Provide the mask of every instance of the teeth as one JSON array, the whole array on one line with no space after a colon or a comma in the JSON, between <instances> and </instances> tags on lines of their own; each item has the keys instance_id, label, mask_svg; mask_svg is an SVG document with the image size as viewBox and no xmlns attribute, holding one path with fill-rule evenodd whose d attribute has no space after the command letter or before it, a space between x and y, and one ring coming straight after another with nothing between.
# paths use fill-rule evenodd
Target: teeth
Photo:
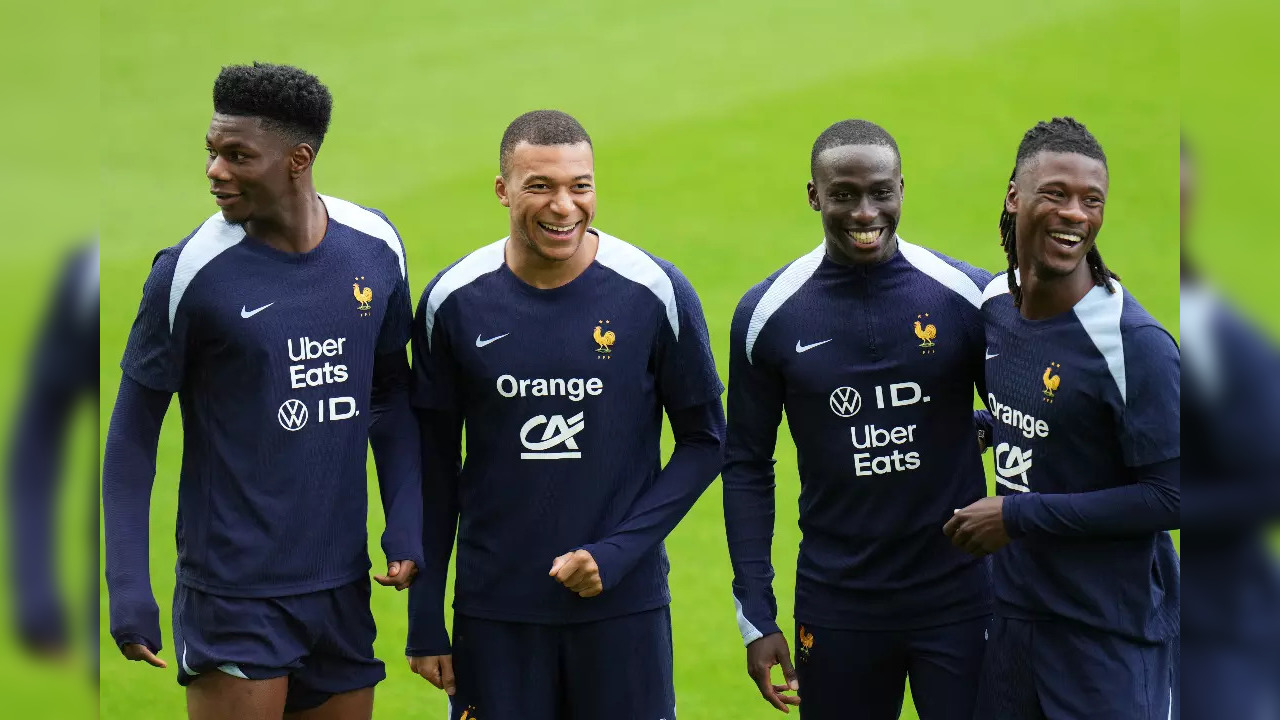
<instances>
[{"instance_id":1,"label":"teeth","mask_svg":"<svg viewBox=\"0 0 1280 720\"><path fill-rule=\"evenodd\" d=\"M856 243L870 243L875 241L880 236L881 232L880 230L862 232L854 231L850 233Z\"/></svg>"},{"instance_id":2,"label":"teeth","mask_svg":"<svg viewBox=\"0 0 1280 720\"><path fill-rule=\"evenodd\" d=\"M539 225L545 229L554 232L568 232L574 228L576 224L561 226L553 225L546 223L539 222Z\"/></svg>"},{"instance_id":3,"label":"teeth","mask_svg":"<svg viewBox=\"0 0 1280 720\"><path fill-rule=\"evenodd\" d=\"M1050 236L1073 244L1081 242L1083 238L1078 235L1063 233L1055 233L1050 233Z\"/></svg>"}]
</instances>

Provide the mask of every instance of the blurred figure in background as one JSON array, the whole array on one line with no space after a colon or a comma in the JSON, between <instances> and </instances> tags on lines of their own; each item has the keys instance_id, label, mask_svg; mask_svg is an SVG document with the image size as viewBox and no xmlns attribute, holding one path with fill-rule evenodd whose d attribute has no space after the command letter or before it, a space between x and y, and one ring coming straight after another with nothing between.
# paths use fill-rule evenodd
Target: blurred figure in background
<instances>
[{"instance_id":1,"label":"blurred figure in background","mask_svg":"<svg viewBox=\"0 0 1280 720\"><path fill-rule=\"evenodd\" d=\"M7 474L9 578L13 593L13 619L22 648L37 656L67 660L73 645L66 586L67 566L56 539L68 535L59 515L59 491L63 488L68 446L74 420L83 403L92 402L96 419L99 386L98 365L99 321L99 245L96 239L75 249L65 261L45 308L27 367L10 437ZM97 551L88 566L88 594L84 598L92 677L97 682L98 600ZM90 538L97 539L96 461L93 491L82 508L90 524ZM97 454L97 432L88 438Z\"/></svg>"},{"instance_id":2,"label":"blurred figure in background","mask_svg":"<svg viewBox=\"0 0 1280 720\"><path fill-rule=\"evenodd\" d=\"M1182 401L1182 452L1186 494L1182 525L1191 537L1181 552L1188 569L1183 598L1183 703L1187 718L1272 718L1280 716L1280 570L1268 539L1268 530L1280 510L1280 351L1217 293L1191 256L1192 223L1198 186L1196 159L1184 138L1181 150L1181 335L1185 368Z\"/></svg>"}]
</instances>

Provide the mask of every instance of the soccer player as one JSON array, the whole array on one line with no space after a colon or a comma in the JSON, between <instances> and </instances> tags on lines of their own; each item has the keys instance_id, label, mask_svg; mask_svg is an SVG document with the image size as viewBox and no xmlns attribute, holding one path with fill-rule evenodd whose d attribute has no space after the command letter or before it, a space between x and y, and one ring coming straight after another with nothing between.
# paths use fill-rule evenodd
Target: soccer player
<instances>
[{"instance_id":1,"label":"soccer player","mask_svg":"<svg viewBox=\"0 0 1280 720\"><path fill-rule=\"evenodd\" d=\"M985 488L973 412L974 386L981 383L983 338L979 299L990 274L898 237L904 189L899 149L891 134L866 120L845 120L825 129L812 148L808 202L822 216L823 243L752 288L738 304L731 328L728 441L723 476L725 522L734 574L733 592L750 675L764 698L780 710L799 703L804 718L845 718L853 707L861 718L898 718L908 675L921 718L970 718L991 607L985 564L951 547L937 528L956 509L984 495ZM774 525L774 450L784 409L799 458L801 531L795 599L796 647L794 672L787 642L776 621L771 544ZM776 685L769 679L771 666L781 663L785 684Z\"/></svg>"},{"instance_id":2,"label":"soccer player","mask_svg":"<svg viewBox=\"0 0 1280 720\"><path fill-rule=\"evenodd\" d=\"M632 718L651 720L675 717L665 538L719 472L723 454L722 393L699 300L685 277L671 264L592 226L596 205L593 146L581 124L562 112L542 109L516 117L503 134L495 193L509 212L509 236L476 250L440 273L423 292L414 323L415 401L422 425L425 562L421 577L410 592L410 636L406 652L412 669L450 694L450 718ZM445 628L443 598L455 527L458 547L452 647ZM659 459L663 411L671 422L676 448L664 468ZM466 428L466 463L459 463L462 425Z\"/></svg>"},{"instance_id":3,"label":"soccer player","mask_svg":"<svg viewBox=\"0 0 1280 720\"><path fill-rule=\"evenodd\" d=\"M206 138L210 191L220 209L180 243L157 253L122 362L123 375L107 438L103 482L112 635L126 657L162 667L159 620L148 572L148 513L160 427L172 394L179 393L184 429L177 526L177 585L173 605L174 651L191 718L278 718L288 710L301 718L370 717L374 685L386 676L373 651L375 628L369 605L366 458L372 444L387 522L381 544L389 563L379 583L405 589L421 564L420 451L409 396L408 343L412 311L401 239L383 214L333 197L317 195L311 171L330 119L331 95L318 78L290 66L256 64L223 68L213 87L214 114Z\"/></svg>"},{"instance_id":4,"label":"soccer player","mask_svg":"<svg viewBox=\"0 0 1280 720\"><path fill-rule=\"evenodd\" d=\"M1179 352L1171 337L1118 282L1096 248L1110 182L1106 156L1093 134L1073 118L1056 118L1030 128L1020 143L999 226L1009 268L985 289L987 404L993 417L997 494L960 509L943 528L956 545L980 556L992 552L995 608L976 717L1016 720L1023 718L1164 719L1169 715L1173 640L1178 632L1179 564L1167 531L1179 523Z\"/></svg>"},{"instance_id":5,"label":"soccer player","mask_svg":"<svg viewBox=\"0 0 1280 720\"><path fill-rule=\"evenodd\" d=\"M1181 558L1191 571L1183 587L1180 615L1181 702L1189 718L1261 718L1269 707L1273 716L1280 696L1280 571L1268 538L1280 513L1280 361L1276 345L1223 298L1199 269L1191 250L1191 217L1197 189L1196 161L1184 140L1181 152L1181 343L1186 369L1182 387L1182 469L1186 502L1182 504L1181 524L1185 532L1194 533L1194 542L1181 547Z\"/></svg>"}]
</instances>

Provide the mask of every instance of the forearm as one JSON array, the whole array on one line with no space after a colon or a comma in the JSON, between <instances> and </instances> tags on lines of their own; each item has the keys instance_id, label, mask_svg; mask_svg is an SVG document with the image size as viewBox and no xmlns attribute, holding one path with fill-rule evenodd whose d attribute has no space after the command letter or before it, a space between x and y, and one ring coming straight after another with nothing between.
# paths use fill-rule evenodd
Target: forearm
<instances>
[{"instance_id":1,"label":"forearm","mask_svg":"<svg viewBox=\"0 0 1280 720\"><path fill-rule=\"evenodd\" d=\"M1133 536L1173 529L1179 526L1180 488L1178 458L1135 469L1136 483L1086 493L1054 494L1025 493L1005 496L1003 515L1009 537L1035 536L1090 537Z\"/></svg>"},{"instance_id":2,"label":"forearm","mask_svg":"<svg viewBox=\"0 0 1280 720\"><path fill-rule=\"evenodd\" d=\"M376 467L380 494L386 523L381 543L387 561L411 560L420 567L422 563L421 539L422 535L422 471L417 422L409 403L410 371L405 354L401 352L377 357L375 364L371 405L373 414L369 436Z\"/></svg>"},{"instance_id":3,"label":"forearm","mask_svg":"<svg viewBox=\"0 0 1280 720\"><path fill-rule=\"evenodd\" d=\"M775 486L774 463L770 453L764 457L735 441L731 434L727 461L722 474L724 520L733 576L732 589L738 614L739 628L747 645L758 637L779 631L776 621L777 606L772 587L774 573L771 561L771 549L775 519Z\"/></svg>"},{"instance_id":4,"label":"forearm","mask_svg":"<svg viewBox=\"0 0 1280 720\"><path fill-rule=\"evenodd\" d=\"M103 470L102 487L106 550L106 577L110 598L110 631L117 644L136 642L147 646L154 652L161 647L158 609L152 592L149 573L149 515L151 491L155 476L157 446L164 415L171 397L169 393L153 390L125 377L121 383L107 436Z\"/></svg>"},{"instance_id":5,"label":"forearm","mask_svg":"<svg viewBox=\"0 0 1280 720\"><path fill-rule=\"evenodd\" d=\"M645 554L657 546L689 511L719 472L722 464L725 424L722 406L718 398L710 402L671 413L670 418L676 442L674 452L651 486L635 502L625 518L608 536L583 548L590 553L598 565L605 591L615 587Z\"/></svg>"},{"instance_id":6,"label":"forearm","mask_svg":"<svg viewBox=\"0 0 1280 720\"><path fill-rule=\"evenodd\" d=\"M423 656L449 654L450 645L444 617L444 601L448 570L456 533L458 517L458 480L460 471L462 419L456 412L442 410L421 410L417 413L420 429L423 476L422 495L422 544L424 555L418 578L409 589L409 627L406 655Z\"/></svg>"}]
</instances>

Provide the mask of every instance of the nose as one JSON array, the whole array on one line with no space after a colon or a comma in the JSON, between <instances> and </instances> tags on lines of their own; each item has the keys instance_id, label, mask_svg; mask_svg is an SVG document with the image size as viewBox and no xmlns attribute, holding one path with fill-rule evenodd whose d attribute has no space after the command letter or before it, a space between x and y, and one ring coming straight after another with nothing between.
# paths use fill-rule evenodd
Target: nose
<instances>
[{"instance_id":1,"label":"nose","mask_svg":"<svg viewBox=\"0 0 1280 720\"><path fill-rule=\"evenodd\" d=\"M208 159L206 163L206 176L211 180L229 182L231 178L226 161L220 155Z\"/></svg>"},{"instance_id":2,"label":"nose","mask_svg":"<svg viewBox=\"0 0 1280 720\"><path fill-rule=\"evenodd\" d=\"M860 225L870 225L876 218L878 214L877 210L871 203L869 198L864 197L853 210L852 219Z\"/></svg>"},{"instance_id":3,"label":"nose","mask_svg":"<svg viewBox=\"0 0 1280 720\"><path fill-rule=\"evenodd\" d=\"M571 195L566 188L561 188L554 193L551 202L551 207L552 211L560 215L566 216L572 213L574 205Z\"/></svg>"},{"instance_id":4,"label":"nose","mask_svg":"<svg viewBox=\"0 0 1280 720\"><path fill-rule=\"evenodd\" d=\"M1059 210L1059 214L1062 219L1073 224L1082 224L1088 221L1088 216L1085 212L1078 198L1072 198Z\"/></svg>"}]
</instances>

